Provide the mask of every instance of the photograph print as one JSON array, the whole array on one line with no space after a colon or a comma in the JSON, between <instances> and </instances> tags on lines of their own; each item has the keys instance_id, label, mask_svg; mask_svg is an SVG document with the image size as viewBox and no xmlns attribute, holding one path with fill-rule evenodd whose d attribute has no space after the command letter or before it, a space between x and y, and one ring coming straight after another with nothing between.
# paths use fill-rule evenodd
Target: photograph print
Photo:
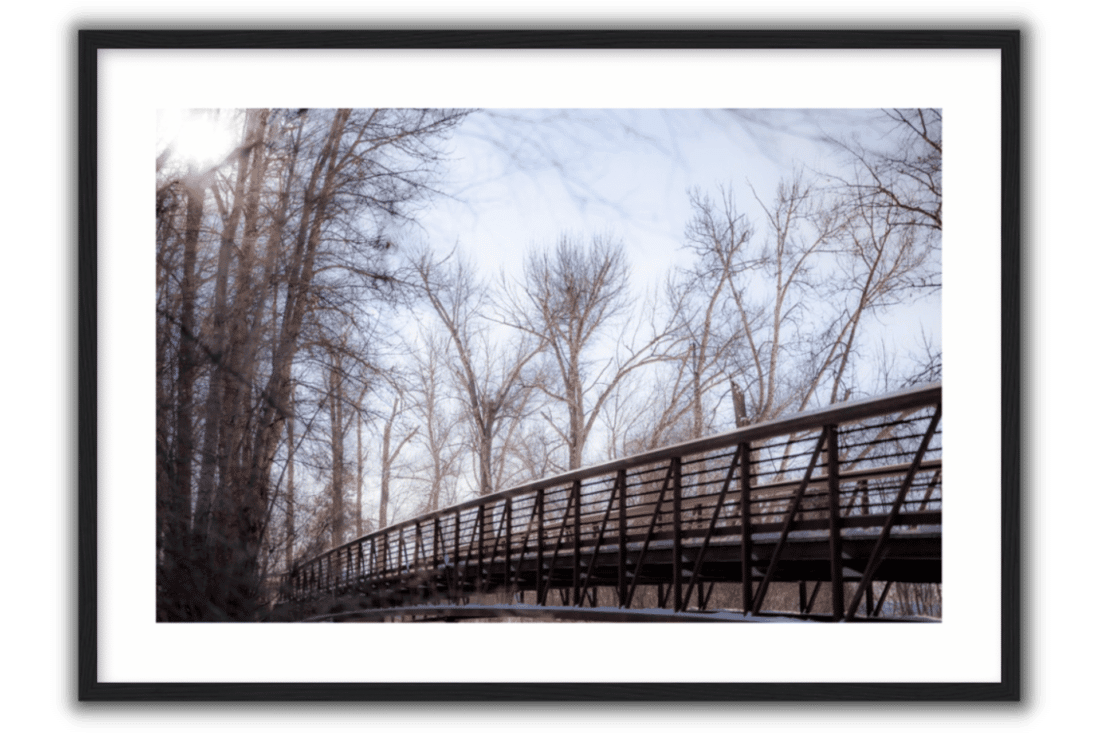
<instances>
[{"instance_id":1,"label":"photograph print","mask_svg":"<svg viewBox=\"0 0 1100 733\"><path fill-rule=\"evenodd\" d=\"M942 582L942 111L938 108L834 109L161 109L156 116L156 622L534 622L939 623L952 595Z\"/></svg>"}]
</instances>

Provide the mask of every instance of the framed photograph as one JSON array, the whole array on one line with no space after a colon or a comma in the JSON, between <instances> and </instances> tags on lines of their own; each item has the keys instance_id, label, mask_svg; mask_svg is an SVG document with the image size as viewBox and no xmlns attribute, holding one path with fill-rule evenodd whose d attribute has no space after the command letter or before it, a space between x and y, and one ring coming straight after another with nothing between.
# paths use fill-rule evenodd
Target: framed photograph
<instances>
[{"instance_id":1,"label":"framed photograph","mask_svg":"<svg viewBox=\"0 0 1100 733\"><path fill-rule=\"evenodd\" d=\"M1020 696L1019 476L1020 42L1019 31L83 31L79 32L79 696L81 700L216 700L543 701L1018 700Z\"/></svg>"}]
</instances>

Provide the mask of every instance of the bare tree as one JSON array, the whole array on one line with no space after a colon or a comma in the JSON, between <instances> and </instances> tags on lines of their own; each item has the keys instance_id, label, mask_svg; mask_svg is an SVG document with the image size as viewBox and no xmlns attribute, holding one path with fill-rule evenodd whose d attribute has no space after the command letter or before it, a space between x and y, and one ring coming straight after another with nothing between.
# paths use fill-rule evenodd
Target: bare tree
<instances>
[{"instance_id":1,"label":"bare tree","mask_svg":"<svg viewBox=\"0 0 1100 733\"><path fill-rule=\"evenodd\" d=\"M179 188L186 203L182 232L182 256L178 258L180 267L178 296L172 297L167 288L159 290L158 295L172 301L173 311L164 306L158 316L158 388L157 453L159 463L157 493L158 586L167 592L178 595L186 592L191 560L190 524L192 519L193 467L195 454L194 395L199 365L196 316L198 244L207 184L205 177L189 173L181 182ZM168 218L174 211L166 208L157 212ZM174 347L176 352L174 360L168 351ZM175 381L170 387L165 381Z\"/></svg>"},{"instance_id":2,"label":"bare tree","mask_svg":"<svg viewBox=\"0 0 1100 733\"><path fill-rule=\"evenodd\" d=\"M740 389L731 381L738 352L748 346L747 317L740 309L737 299L747 273L762 264L762 258L750 250L755 231L750 221L736 209L732 196L726 189L720 189L720 199L716 201L697 190L690 193L691 203L696 214L685 230L686 249L694 255L694 265L668 282L668 302L677 304L677 325L688 347L681 354L663 418L657 425L674 425L686 402L690 404L691 420L690 437L698 437L715 427L713 412L727 394L733 395Z\"/></svg>"},{"instance_id":3,"label":"bare tree","mask_svg":"<svg viewBox=\"0 0 1100 733\"><path fill-rule=\"evenodd\" d=\"M460 412L448 404L456 401L448 397L449 375L445 361L453 355L449 335L442 335L428 327L422 327L421 332L423 348L412 351L415 367L413 374L415 396L410 406L423 430L418 433L420 444L426 454L424 470L420 474L427 485L422 506L425 512L437 511L445 502L455 500L455 486L459 473L459 466L464 446L458 435L460 424Z\"/></svg>"},{"instance_id":4,"label":"bare tree","mask_svg":"<svg viewBox=\"0 0 1100 733\"><path fill-rule=\"evenodd\" d=\"M288 572L293 566L295 557L294 553L296 532L295 515L296 504L295 463L295 441L294 418L295 413L293 401L294 395L293 390L290 395L291 400L289 413L286 422L286 443L287 457L286 461L287 473L287 488L284 503L285 567Z\"/></svg>"},{"instance_id":5,"label":"bare tree","mask_svg":"<svg viewBox=\"0 0 1100 733\"><path fill-rule=\"evenodd\" d=\"M856 344L862 317L939 291L940 287L938 252L940 248L942 221L942 114L938 109L894 109L881 112L891 131L873 146L854 140L839 143L848 156L852 173L845 179L832 177L839 207L845 214L848 225L837 254L840 271L829 296L845 307L831 329L836 337L825 358L834 364L831 398L834 402L841 391L841 382L850 377L846 368ZM926 343L925 372L930 376L939 372L938 348Z\"/></svg>"},{"instance_id":6,"label":"bare tree","mask_svg":"<svg viewBox=\"0 0 1100 733\"><path fill-rule=\"evenodd\" d=\"M504 444L507 449L503 457L507 463L503 462L499 465L499 485L503 486L516 485L553 475L564 471L566 464L565 447L549 430L549 425L544 421L528 419L523 421L516 421L510 425ZM529 395L532 399L537 396L531 391Z\"/></svg>"},{"instance_id":7,"label":"bare tree","mask_svg":"<svg viewBox=\"0 0 1100 733\"><path fill-rule=\"evenodd\" d=\"M850 155L852 174L846 179L836 179L843 187L852 204L860 208L871 209L891 227L916 227L938 231L942 230L942 110L926 109L882 109L882 117L893 127L892 134L876 144L867 144L857 139L847 140L831 139Z\"/></svg>"},{"instance_id":8,"label":"bare tree","mask_svg":"<svg viewBox=\"0 0 1100 733\"><path fill-rule=\"evenodd\" d=\"M329 390L326 398L329 414L331 457L331 476L330 483L333 517L331 546L340 546L345 540L345 523L346 519L344 506L347 480L349 469L345 456L346 443L351 421L355 415L354 403L349 405L347 377L344 371L342 355L339 348L329 348Z\"/></svg>"},{"instance_id":9,"label":"bare tree","mask_svg":"<svg viewBox=\"0 0 1100 733\"><path fill-rule=\"evenodd\" d=\"M361 408L356 414L356 493L355 516L356 536L363 536L364 532L363 499L365 464L367 453L363 443L363 426L364 420Z\"/></svg>"},{"instance_id":10,"label":"bare tree","mask_svg":"<svg viewBox=\"0 0 1100 733\"><path fill-rule=\"evenodd\" d=\"M158 484L160 537L166 537L163 527L192 525L193 543L175 529L170 543L161 542L161 568L184 568L180 573L161 573L158 617L168 619L244 619L255 612L261 579L261 555L276 494L273 470L281 449L293 383L312 384L304 399L323 399L330 374L302 355L348 326L353 337L361 337L364 312L390 282L385 263L387 244L381 233L387 222L409 216L409 204L428 192L439 159L438 144L464 115L449 110L252 110L239 114L240 143L225 160L207 170L181 174L167 150L158 155L158 366L163 377L160 409L175 419L158 418L158 450L166 470ZM362 360L369 342L361 341L344 352ZM186 521L194 505L195 520Z\"/></svg>"},{"instance_id":11,"label":"bare tree","mask_svg":"<svg viewBox=\"0 0 1100 733\"><path fill-rule=\"evenodd\" d=\"M785 413L805 409L815 402L830 403L845 399L857 389L859 375L853 370L863 327L870 316L921 295L935 279L931 245L915 224L899 222L886 206L872 205L863 194L807 181L801 174L779 185L774 199L769 205L757 198L764 215L762 238L725 189L717 201L697 192L691 195L695 215L686 232L689 251L696 255L693 267L680 273L670 290L683 304L680 327L691 343L681 358L688 364L666 378L668 393L680 397L666 406L665 425L690 409L694 436L702 432L705 395L716 394L716 403L727 404L737 424L769 419ZM688 378L692 387L682 390Z\"/></svg>"},{"instance_id":12,"label":"bare tree","mask_svg":"<svg viewBox=\"0 0 1100 733\"><path fill-rule=\"evenodd\" d=\"M926 238L919 235L912 227L892 225L881 209L871 206L857 206L850 219L838 255L838 263L842 276L834 281L828 297L835 303L844 305L833 325L834 337L822 364L830 366L833 380L829 401L834 403L842 393L842 387L849 377L848 367L857 343L861 321L881 310L907 301L919 295L926 279L931 252Z\"/></svg>"},{"instance_id":13,"label":"bare tree","mask_svg":"<svg viewBox=\"0 0 1100 733\"><path fill-rule=\"evenodd\" d=\"M380 486L378 524L379 529L385 527L392 521L392 515L389 511L391 495L391 482L397 462L403 450L419 431L419 426L409 426L405 417L408 407L405 388L395 382L390 382L394 393L392 404L388 412L383 418L380 458Z\"/></svg>"},{"instance_id":14,"label":"bare tree","mask_svg":"<svg viewBox=\"0 0 1100 733\"><path fill-rule=\"evenodd\" d=\"M780 184L772 204L760 202L765 219L761 244L754 226L738 211L728 191L722 191L719 202L697 192L691 196L695 215L687 229L688 249L695 254L695 267L680 274L679 287L687 289L684 300L695 305L681 323L698 350L693 356L692 376L695 425L699 427L700 397L716 389L730 396L730 412L737 424L770 419L788 411L804 408L816 393L817 386L832 365L835 354L820 358L821 332L828 327L829 299L820 300L821 275L847 222L824 194L799 176Z\"/></svg>"},{"instance_id":15,"label":"bare tree","mask_svg":"<svg viewBox=\"0 0 1100 733\"><path fill-rule=\"evenodd\" d=\"M564 235L552 250L535 251L527 258L524 283L518 290L505 284L506 322L522 332L545 340L545 351L554 379L541 381L539 388L566 412L564 427L554 420L550 423L568 449L568 468L573 469L582 465L585 445L605 405L623 379L633 371L667 357L661 350L672 331L672 326L654 327L647 335L636 337L641 321L632 321L628 266L622 244L603 237L595 237L586 245Z\"/></svg>"},{"instance_id":16,"label":"bare tree","mask_svg":"<svg viewBox=\"0 0 1100 733\"><path fill-rule=\"evenodd\" d=\"M798 411L808 405L828 367L829 361L817 359L814 351L807 352L802 345L814 346L813 336L820 331L820 313L816 298L821 282L820 268L823 256L846 225L843 217L820 191L798 174L779 185L773 203L767 205L758 198L766 219L765 242L749 271L757 283L745 282L733 290L733 302L738 319L745 333L746 349L741 365L748 420L753 421L769 419L791 410Z\"/></svg>"},{"instance_id":17,"label":"bare tree","mask_svg":"<svg viewBox=\"0 0 1100 733\"><path fill-rule=\"evenodd\" d=\"M693 408L696 401L693 396L694 388L689 351L686 355L675 356L645 372L632 374L623 380L605 406L600 418L606 434L604 450L608 460L638 453L697 437L694 421Z\"/></svg>"},{"instance_id":18,"label":"bare tree","mask_svg":"<svg viewBox=\"0 0 1100 733\"><path fill-rule=\"evenodd\" d=\"M476 280L468 267L459 262L451 264L451 255L437 263L427 252L414 257L412 264L419 287L449 335L454 355L451 372L461 394L470 430L472 447L477 462L478 494L485 495L493 492L494 462L499 460L494 444L502 423L522 418L523 393L528 387L525 371L542 346L542 339L537 334L502 344L493 339L489 332L493 324L486 316L490 303L484 284Z\"/></svg>"}]
</instances>

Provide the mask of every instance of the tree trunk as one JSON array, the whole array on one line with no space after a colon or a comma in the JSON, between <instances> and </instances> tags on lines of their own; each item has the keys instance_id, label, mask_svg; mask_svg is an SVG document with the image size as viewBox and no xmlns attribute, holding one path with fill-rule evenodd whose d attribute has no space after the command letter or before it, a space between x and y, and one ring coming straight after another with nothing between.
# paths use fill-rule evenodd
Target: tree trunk
<instances>
[{"instance_id":1,"label":"tree trunk","mask_svg":"<svg viewBox=\"0 0 1100 733\"><path fill-rule=\"evenodd\" d=\"M392 419L386 421L383 431L382 464L378 520L379 522L378 529L388 526L387 515L389 496L390 464L391 457L390 448L392 429ZM397 402L395 399L394 412L397 408Z\"/></svg>"},{"instance_id":2,"label":"tree trunk","mask_svg":"<svg viewBox=\"0 0 1100 733\"><path fill-rule=\"evenodd\" d=\"M219 471L222 485L226 483L228 474L226 437L221 433L222 416L227 412L232 415L232 406L226 411L223 401L228 379L227 373L228 351L234 347L228 333L229 323L228 286L229 276L249 168L249 156L246 152L239 155L236 185L232 201L232 208L223 226L220 242L212 320L212 331L207 344L213 364L205 407L204 438L197 495L196 529L203 536L210 530L210 518L215 500L215 471Z\"/></svg>"},{"instance_id":3,"label":"tree trunk","mask_svg":"<svg viewBox=\"0 0 1100 733\"><path fill-rule=\"evenodd\" d=\"M293 411L286 417L287 459L287 484L285 518L286 548L286 571L290 571L294 565L295 515L295 451L294 418Z\"/></svg>"},{"instance_id":4,"label":"tree trunk","mask_svg":"<svg viewBox=\"0 0 1100 733\"><path fill-rule=\"evenodd\" d=\"M344 512L344 476L345 472L344 461L344 396L342 368L342 361L338 352L332 355L333 362L330 368L330 386L328 398L330 409L331 464L332 520L331 547L336 547L343 544L345 519Z\"/></svg>"},{"instance_id":5,"label":"tree trunk","mask_svg":"<svg viewBox=\"0 0 1100 733\"><path fill-rule=\"evenodd\" d=\"M364 535L362 506L363 479L364 469L364 456L362 446L362 416L358 412L356 416L357 426L357 451L356 449L357 463L356 496L356 536L360 537Z\"/></svg>"},{"instance_id":6,"label":"tree trunk","mask_svg":"<svg viewBox=\"0 0 1100 733\"><path fill-rule=\"evenodd\" d=\"M196 271L199 231L202 223L206 183L193 177L187 181L187 211L184 238L183 270L181 284L180 342L178 359L179 383L177 394L177 410L174 501L170 501L168 523L170 540L167 544L179 552L183 551L184 538L190 527L192 496L192 469L194 457L193 395L198 365L196 337L195 301L198 282Z\"/></svg>"},{"instance_id":7,"label":"tree trunk","mask_svg":"<svg viewBox=\"0 0 1100 733\"><path fill-rule=\"evenodd\" d=\"M236 600L230 614L234 618L247 617L254 609L253 601L259 588L255 570L265 525L271 471L285 419L288 415L292 364L298 350L305 314L310 308L316 254L322 240L322 231L328 216L328 208L335 191L335 157L349 114L349 110L339 110L335 116L322 151L318 155L305 193L295 245L288 264L286 292L282 321L272 347L272 370L262 394L261 407L256 418L251 446L235 484L239 489L236 493L238 511L235 532L233 569L240 577Z\"/></svg>"},{"instance_id":8,"label":"tree trunk","mask_svg":"<svg viewBox=\"0 0 1100 733\"><path fill-rule=\"evenodd\" d=\"M158 594L157 619L170 621L191 620L201 611L195 608L196 589L193 570L197 563L191 555L190 528L192 512L192 492L194 449L193 399L198 367L196 336L197 251L205 197L206 181L190 175L183 180L187 201L183 241L182 271L180 285L179 345L177 357L177 386L175 398L175 442L171 450L166 450L166 457L171 456L170 466L165 477L164 500L158 506L158 518L161 552L158 583L163 589Z\"/></svg>"}]
</instances>

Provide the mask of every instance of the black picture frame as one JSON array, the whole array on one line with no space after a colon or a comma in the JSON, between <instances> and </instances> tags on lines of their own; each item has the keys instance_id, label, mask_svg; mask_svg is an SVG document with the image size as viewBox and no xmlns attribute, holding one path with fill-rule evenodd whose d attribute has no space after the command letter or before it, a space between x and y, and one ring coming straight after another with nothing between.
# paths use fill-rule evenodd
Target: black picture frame
<instances>
[{"instance_id":1,"label":"black picture frame","mask_svg":"<svg viewBox=\"0 0 1100 733\"><path fill-rule=\"evenodd\" d=\"M633 30L629 31L531 30L460 31L456 30L280 30L258 31L212 30L124 30L92 29L78 31L78 267L79 451L78 522L78 698L83 701L451 701L462 702L499 701L687 702L698 701L1014 701L1020 699L1020 527L1020 190L1020 32L1016 30ZM926 682L626 683L536 682L510 683L454 682L394 683L255 683L102 682L98 676L97 496L110 488L97 483L100 439L111 439L97 431L97 338L98 174L97 53L110 49L357 49L362 48L403 49L912 49L926 51L989 49L1000 51L1001 221L1001 428L1000 443L1001 635L1000 682Z\"/></svg>"}]
</instances>

